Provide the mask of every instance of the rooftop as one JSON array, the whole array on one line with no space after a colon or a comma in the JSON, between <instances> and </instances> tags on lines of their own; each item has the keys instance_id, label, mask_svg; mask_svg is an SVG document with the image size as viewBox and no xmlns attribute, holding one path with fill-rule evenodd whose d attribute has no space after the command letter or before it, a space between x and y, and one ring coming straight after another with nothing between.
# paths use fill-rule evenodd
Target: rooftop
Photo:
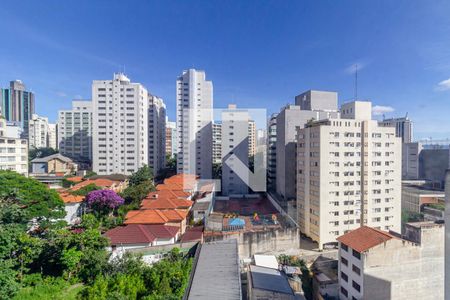
<instances>
[{"instance_id":1,"label":"rooftop","mask_svg":"<svg viewBox=\"0 0 450 300\"><path fill-rule=\"evenodd\" d=\"M364 252L380 244L384 243L389 240L397 238L387 232L379 230L366 226L362 226L352 231L337 238L338 241L359 252Z\"/></svg>"},{"instance_id":2,"label":"rooftop","mask_svg":"<svg viewBox=\"0 0 450 300\"><path fill-rule=\"evenodd\" d=\"M292 295L294 294L291 288L285 275L282 274L279 270L270 268L262 267L258 266L250 265L250 276L249 281L251 280L253 288L265 290L280 293Z\"/></svg>"},{"instance_id":3,"label":"rooftop","mask_svg":"<svg viewBox=\"0 0 450 300\"><path fill-rule=\"evenodd\" d=\"M152 225L130 224L132 225L120 226L107 231L104 235L109 238L111 245L125 244L129 244L150 243L157 239L161 239L174 238L178 234L179 228L174 226L160 225Z\"/></svg>"},{"instance_id":4,"label":"rooftop","mask_svg":"<svg viewBox=\"0 0 450 300\"><path fill-rule=\"evenodd\" d=\"M166 211L158 210L147 210L133 210L128 212L126 216L125 224L164 224L168 222L180 222L184 220L187 216L187 212L180 210L164 210Z\"/></svg>"},{"instance_id":5,"label":"rooftop","mask_svg":"<svg viewBox=\"0 0 450 300\"><path fill-rule=\"evenodd\" d=\"M188 292L188 299L197 300L224 299L242 299L239 265L238 260L238 251L237 240L233 239L229 240L202 244L197 264L193 274L193 279Z\"/></svg>"},{"instance_id":6,"label":"rooftop","mask_svg":"<svg viewBox=\"0 0 450 300\"><path fill-rule=\"evenodd\" d=\"M69 158L64 156L59 153L55 153L57 154L50 155L46 157L38 158L33 159L31 162L34 163L44 163L48 162L53 159L58 159L65 162L74 162Z\"/></svg>"}]
</instances>

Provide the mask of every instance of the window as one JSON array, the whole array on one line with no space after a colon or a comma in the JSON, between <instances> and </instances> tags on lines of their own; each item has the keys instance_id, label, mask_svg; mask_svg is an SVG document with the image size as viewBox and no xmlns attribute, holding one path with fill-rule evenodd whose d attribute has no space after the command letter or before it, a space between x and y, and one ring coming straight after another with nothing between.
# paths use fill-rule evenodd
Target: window
<instances>
[{"instance_id":1,"label":"window","mask_svg":"<svg viewBox=\"0 0 450 300\"><path fill-rule=\"evenodd\" d=\"M348 278L347 274L346 274L343 272L341 272L341 278L346 282L348 282Z\"/></svg>"},{"instance_id":2,"label":"window","mask_svg":"<svg viewBox=\"0 0 450 300\"><path fill-rule=\"evenodd\" d=\"M360 292L360 285L354 281L352 281L352 284L353 288L359 292Z\"/></svg>"},{"instance_id":3,"label":"window","mask_svg":"<svg viewBox=\"0 0 450 300\"><path fill-rule=\"evenodd\" d=\"M347 297L348 295L348 294L347 290L343 287L340 288L342 294Z\"/></svg>"},{"instance_id":4,"label":"window","mask_svg":"<svg viewBox=\"0 0 450 300\"><path fill-rule=\"evenodd\" d=\"M352 269L356 274L360 275L360 269L354 265L352 265Z\"/></svg>"},{"instance_id":5,"label":"window","mask_svg":"<svg viewBox=\"0 0 450 300\"><path fill-rule=\"evenodd\" d=\"M361 259L361 254L353 249L352 253L354 257L359 258L357 259Z\"/></svg>"},{"instance_id":6,"label":"window","mask_svg":"<svg viewBox=\"0 0 450 300\"><path fill-rule=\"evenodd\" d=\"M341 248L346 251L348 252L348 246L342 243L341 244Z\"/></svg>"},{"instance_id":7,"label":"window","mask_svg":"<svg viewBox=\"0 0 450 300\"><path fill-rule=\"evenodd\" d=\"M341 261L343 265L344 264L346 266L348 266L348 260L343 257L341 257Z\"/></svg>"}]
</instances>

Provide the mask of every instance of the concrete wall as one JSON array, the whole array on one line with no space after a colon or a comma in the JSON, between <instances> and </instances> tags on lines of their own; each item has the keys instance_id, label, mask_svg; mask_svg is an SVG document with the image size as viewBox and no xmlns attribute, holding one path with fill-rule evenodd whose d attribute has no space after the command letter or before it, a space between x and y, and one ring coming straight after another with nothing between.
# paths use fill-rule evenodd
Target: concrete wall
<instances>
[{"instance_id":1,"label":"concrete wall","mask_svg":"<svg viewBox=\"0 0 450 300\"><path fill-rule=\"evenodd\" d=\"M425 149L420 152L419 158L419 175L420 179L424 179L432 181L439 183L442 187L444 186L445 174L446 170L450 167L450 149Z\"/></svg>"},{"instance_id":2,"label":"concrete wall","mask_svg":"<svg viewBox=\"0 0 450 300\"><path fill-rule=\"evenodd\" d=\"M280 229L276 229L258 232L237 232L235 233L217 236L205 236L205 241L208 242L232 239L238 239L239 254L240 258L249 258L255 254L277 252L300 247L299 233L297 228L282 228Z\"/></svg>"},{"instance_id":3,"label":"concrete wall","mask_svg":"<svg viewBox=\"0 0 450 300\"><path fill-rule=\"evenodd\" d=\"M388 242L375 247L369 250L364 256L364 299L397 299L401 300L412 299L444 299L444 226L442 225L422 228L422 232L420 236L421 245L411 243L403 240L393 239Z\"/></svg>"}]
</instances>

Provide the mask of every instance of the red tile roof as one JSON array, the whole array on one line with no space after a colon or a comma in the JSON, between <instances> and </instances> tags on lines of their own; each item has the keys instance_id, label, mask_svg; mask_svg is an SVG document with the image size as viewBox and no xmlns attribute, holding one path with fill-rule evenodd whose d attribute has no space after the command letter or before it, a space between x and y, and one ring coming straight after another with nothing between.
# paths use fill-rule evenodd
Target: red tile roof
<instances>
[{"instance_id":1,"label":"red tile roof","mask_svg":"<svg viewBox=\"0 0 450 300\"><path fill-rule=\"evenodd\" d=\"M113 180L98 178L100 179L89 179L79 183L75 185L70 189L75 190L77 190L90 184L94 184L100 187L105 188L109 188L114 185L120 183L120 181L113 181Z\"/></svg>"},{"instance_id":2,"label":"red tile roof","mask_svg":"<svg viewBox=\"0 0 450 300\"><path fill-rule=\"evenodd\" d=\"M201 241L203 237L203 226L198 226L196 227L188 228L184 234L181 239L181 242L188 242L197 241Z\"/></svg>"},{"instance_id":3,"label":"red tile roof","mask_svg":"<svg viewBox=\"0 0 450 300\"><path fill-rule=\"evenodd\" d=\"M187 212L179 210L167 210L163 211L159 210L147 210L137 210L129 211L126 216L125 224L165 224L169 222L181 222L187 217Z\"/></svg>"},{"instance_id":4,"label":"red tile roof","mask_svg":"<svg viewBox=\"0 0 450 300\"><path fill-rule=\"evenodd\" d=\"M104 235L109 238L112 245L127 244L146 243L150 243L158 239L167 238L175 238L179 231L179 228L174 226L160 225L150 225L132 224L129 225L117 227L106 232Z\"/></svg>"},{"instance_id":5,"label":"red tile roof","mask_svg":"<svg viewBox=\"0 0 450 300\"><path fill-rule=\"evenodd\" d=\"M160 198L162 199L158 199L152 200L144 199L141 203L141 209L158 209L162 210L171 209L187 209L193 206L193 202L189 200L180 199L174 198L176 199Z\"/></svg>"},{"instance_id":6,"label":"red tile roof","mask_svg":"<svg viewBox=\"0 0 450 300\"><path fill-rule=\"evenodd\" d=\"M78 196L72 195L64 191L58 191L59 195L64 203L80 203L84 201L84 196Z\"/></svg>"},{"instance_id":7,"label":"red tile roof","mask_svg":"<svg viewBox=\"0 0 450 300\"><path fill-rule=\"evenodd\" d=\"M373 228L365 226L361 227L341 236L337 238L338 241L359 252L363 252L367 250L380 244L384 243L389 240L396 238L396 237L386 232Z\"/></svg>"},{"instance_id":8,"label":"red tile roof","mask_svg":"<svg viewBox=\"0 0 450 300\"><path fill-rule=\"evenodd\" d=\"M83 177L79 176L74 176L70 177L67 177L66 180L73 182L81 182L83 179Z\"/></svg>"},{"instance_id":9,"label":"red tile roof","mask_svg":"<svg viewBox=\"0 0 450 300\"><path fill-rule=\"evenodd\" d=\"M132 210L134 211L129 211L126 216L125 224L164 224L168 222L168 219L161 211L157 210Z\"/></svg>"}]
</instances>

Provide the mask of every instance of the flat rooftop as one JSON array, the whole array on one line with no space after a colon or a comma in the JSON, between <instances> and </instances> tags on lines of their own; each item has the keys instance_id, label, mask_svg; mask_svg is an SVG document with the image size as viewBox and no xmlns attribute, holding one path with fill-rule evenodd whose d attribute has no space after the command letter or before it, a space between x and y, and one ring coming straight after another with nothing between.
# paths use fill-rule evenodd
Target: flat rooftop
<instances>
[{"instance_id":1,"label":"flat rooftop","mask_svg":"<svg viewBox=\"0 0 450 300\"><path fill-rule=\"evenodd\" d=\"M238 300L242 299L241 288L240 274L238 258L238 249L237 240L232 239L225 241L206 243L202 245L197 263L195 268L192 282L189 288L188 299L197 300L221 299Z\"/></svg>"},{"instance_id":2,"label":"flat rooftop","mask_svg":"<svg viewBox=\"0 0 450 300\"><path fill-rule=\"evenodd\" d=\"M440 190L434 189L428 186L423 185L403 184L402 185L402 190L405 191L416 194L421 195L429 195L440 196L444 197L446 193L442 190Z\"/></svg>"},{"instance_id":3,"label":"flat rooftop","mask_svg":"<svg viewBox=\"0 0 450 300\"><path fill-rule=\"evenodd\" d=\"M279 270L275 269L251 265L250 268L250 275L249 282L251 279L252 286L253 288L280 293L284 294L293 295L293 292L290 286L286 276L282 274Z\"/></svg>"}]
</instances>

